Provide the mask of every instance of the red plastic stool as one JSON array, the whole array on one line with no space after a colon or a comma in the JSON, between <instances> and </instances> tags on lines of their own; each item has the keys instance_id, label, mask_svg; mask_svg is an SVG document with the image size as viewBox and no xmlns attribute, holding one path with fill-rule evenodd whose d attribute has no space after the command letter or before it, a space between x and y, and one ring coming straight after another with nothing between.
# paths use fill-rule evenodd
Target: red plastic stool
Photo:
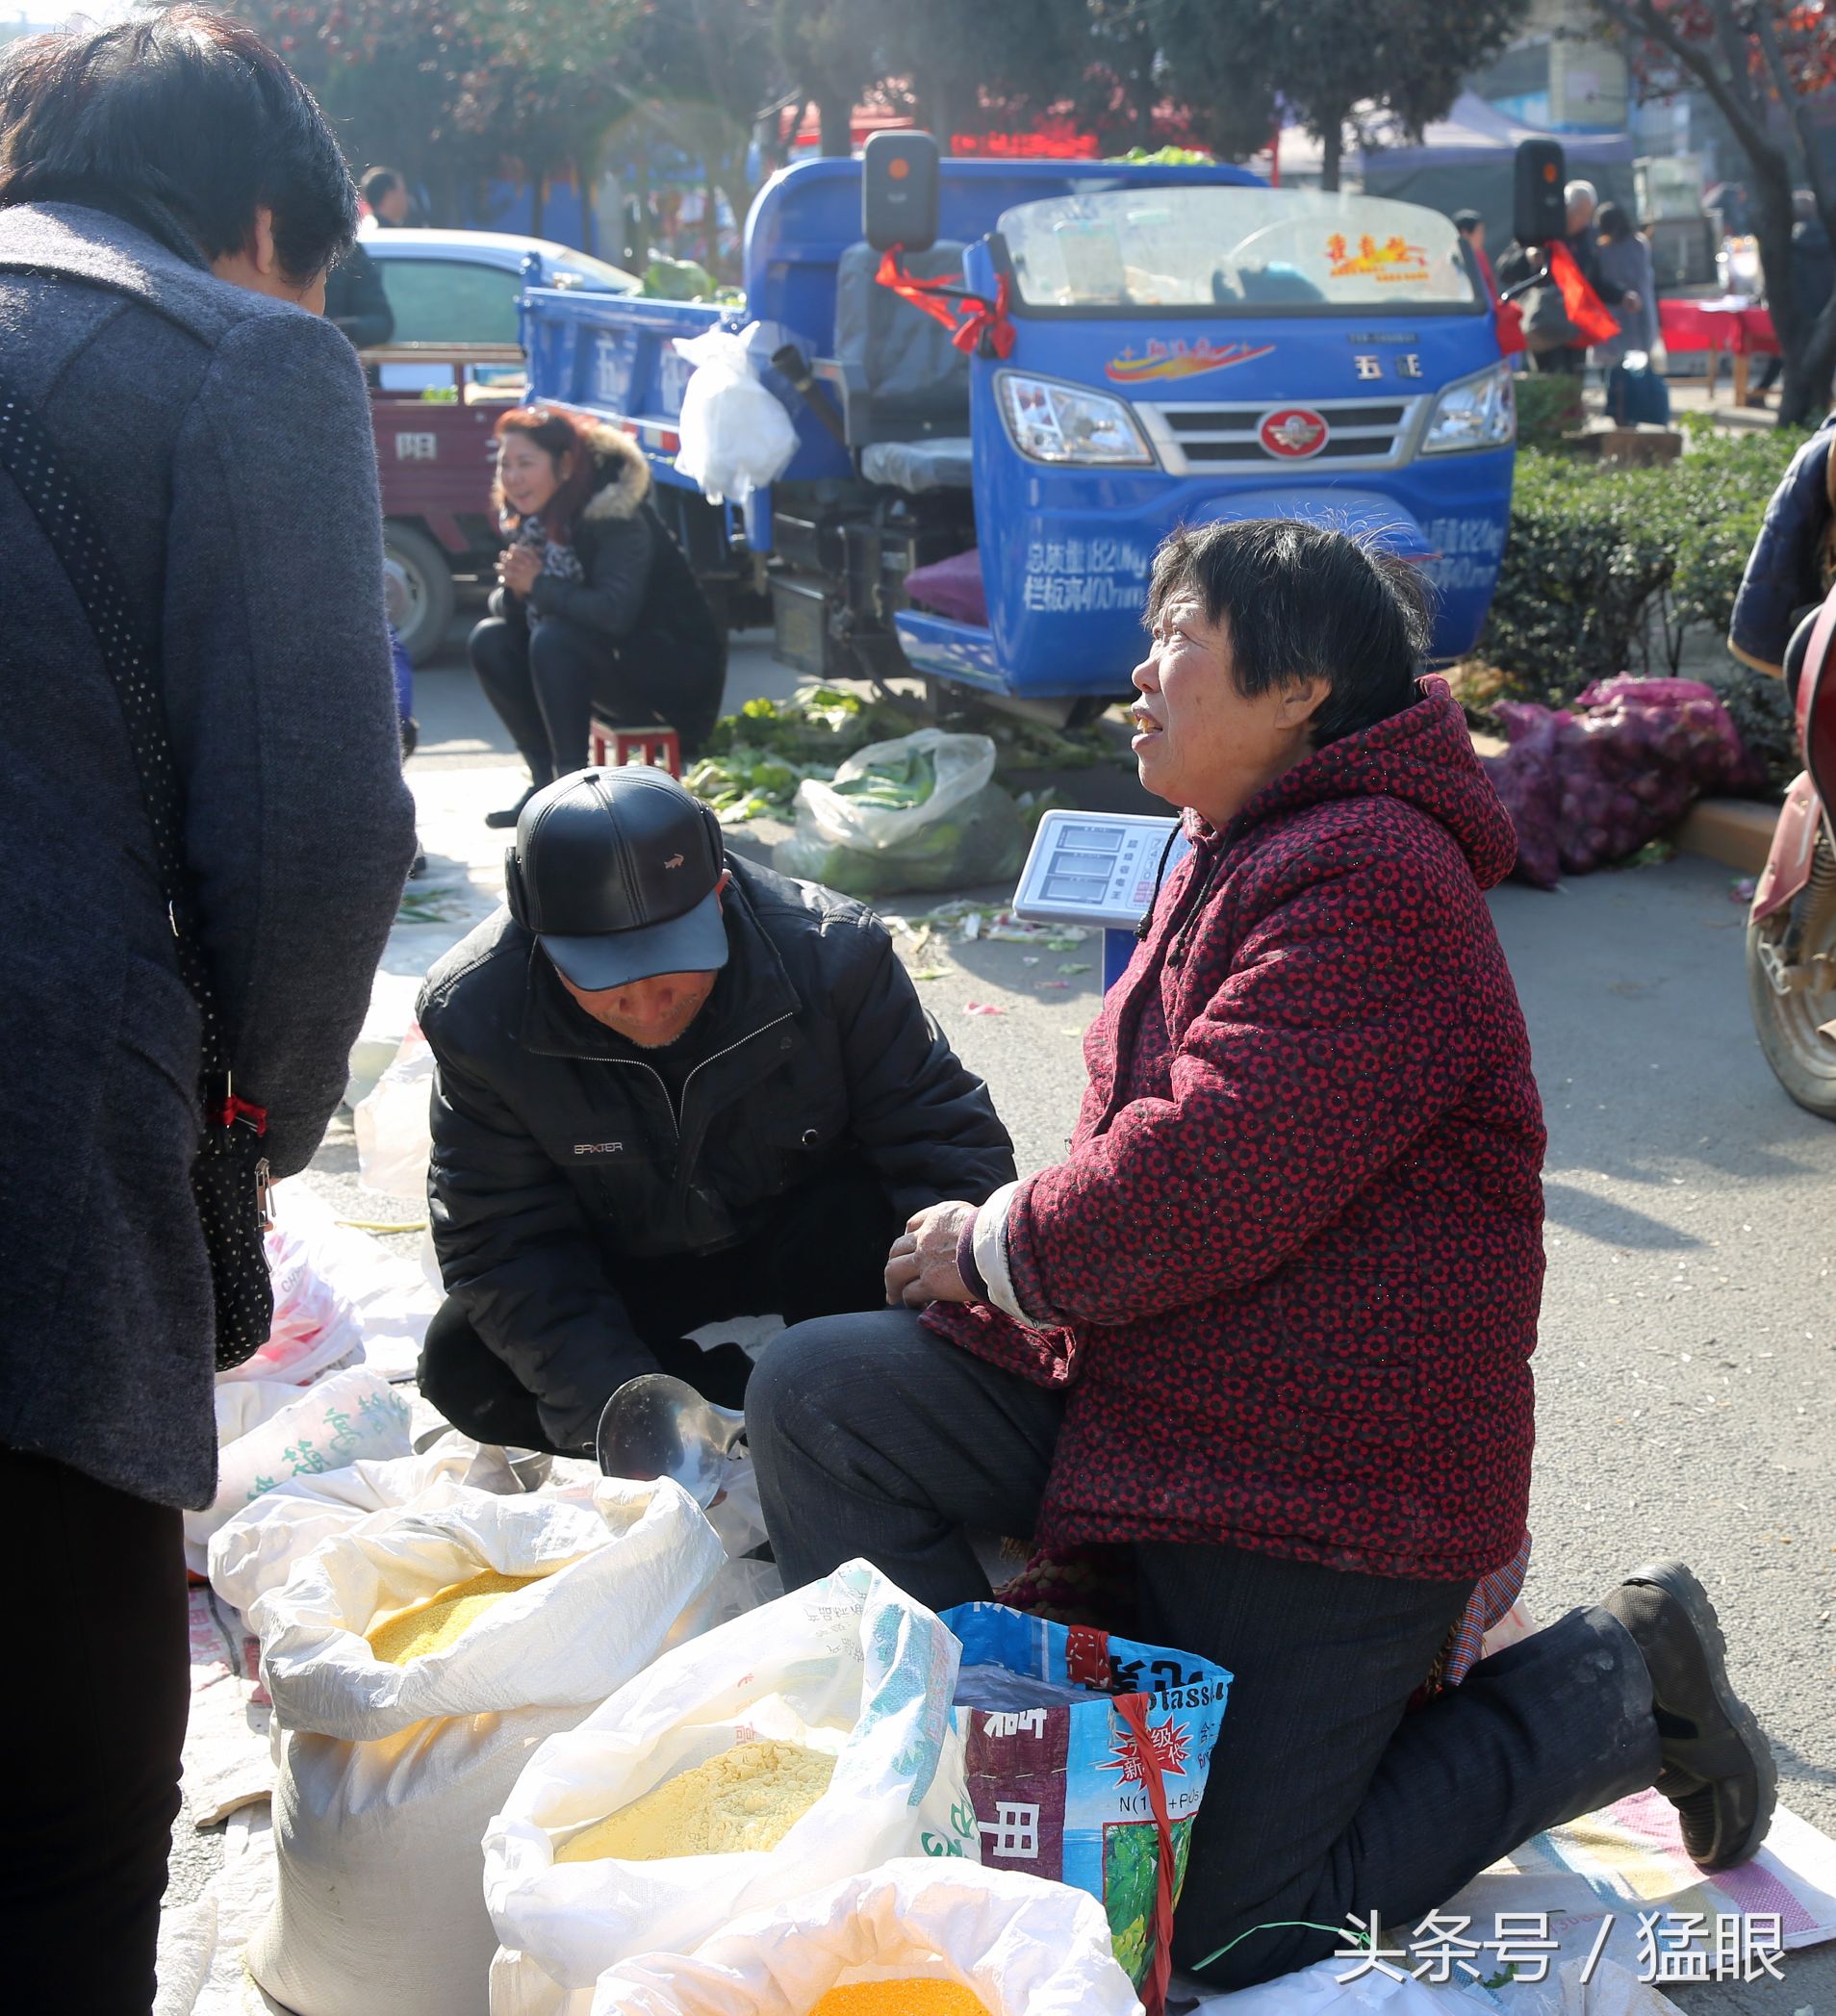
<instances>
[{"instance_id":1,"label":"red plastic stool","mask_svg":"<svg viewBox=\"0 0 1836 2016\"><path fill-rule=\"evenodd\" d=\"M590 724L590 763L595 767L622 767L632 762L665 768L671 776L679 779L683 772L678 731L669 727L620 727L594 718ZM612 752L609 766L607 758L608 744Z\"/></svg>"}]
</instances>

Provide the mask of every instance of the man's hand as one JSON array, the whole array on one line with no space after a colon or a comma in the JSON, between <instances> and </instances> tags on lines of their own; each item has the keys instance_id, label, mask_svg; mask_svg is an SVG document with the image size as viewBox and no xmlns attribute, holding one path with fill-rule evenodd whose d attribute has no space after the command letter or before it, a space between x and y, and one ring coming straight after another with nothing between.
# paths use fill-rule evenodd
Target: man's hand
<instances>
[{"instance_id":1,"label":"man's hand","mask_svg":"<svg viewBox=\"0 0 1836 2016\"><path fill-rule=\"evenodd\" d=\"M1621 304L1628 312L1637 313L1643 308L1642 296L1635 290L1626 290L1621 296Z\"/></svg>"},{"instance_id":2,"label":"man's hand","mask_svg":"<svg viewBox=\"0 0 1836 2016\"><path fill-rule=\"evenodd\" d=\"M497 578L505 589L523 599L528 596L542 572L541 556L531 547L519 545L500 552L497 566Z\"/></svg>"},{"instance_id":3,"label":"man's hand","mask_svg":"<svg viewBox=\"0 0 1836 2016\"><path fill-rule=\"evenodd\" d=\"M976 1207L963 1202L948 1201L922 1209L909 1218L905 1233L893 1242L885 1273L888 1305L921 1309L934 1301L968 1303L974 1300L956 1265L956 1251L962 1232L976 1214Z\"/></svg>"}]
</instances>

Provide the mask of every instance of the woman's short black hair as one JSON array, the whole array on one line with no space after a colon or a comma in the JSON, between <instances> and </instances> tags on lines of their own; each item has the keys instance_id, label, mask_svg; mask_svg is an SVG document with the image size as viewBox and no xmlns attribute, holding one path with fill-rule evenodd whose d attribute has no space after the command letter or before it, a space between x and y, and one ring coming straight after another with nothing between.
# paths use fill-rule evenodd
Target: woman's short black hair
<instances>
[{"instance_id":1,"label":"woman's short black hair","mask_svg":"<svg viewBox=\"0 0 1836 2016\"><path fill-rule=\"evenodd\" d=\"M181 6L106 29L58 32L15 42L0 62L0 206L60 200L101 207L168 237L175 222L209 261L249 248L258 207L272 210L276 255L290 279L305 284L329 267L355 238L356 194L337 141L312 95L247 26L202 7Z\"/></svg>"},{"instance_id":2,"label":"woman's short black hair","mask_svg":"<svg viewBox=\"0 0 1836 2016\"><path fill-rule=\"evenodd\" d=\"M1612 242L1630 239L1634 234L1633 222L1625 209L1618 203L1609 201L1600 205L1594 218L1596 233L1601 240Z\"/></svg>"},{"instance_id":3,"label":"woman's short black hair","mask_svg":"<svg viewBox=\"0 0 1836 2016\"><path fill-rule=\"evenodd\" d=\"M1431 627L1431 596L1417 570L1373 544L1335 530L1292 520L1251 520L1180 528L1164 541L1154 559L1147 620L1156 625L1168 603L1185 593L1196 597L1209 622L1226 628L1236 686L1247 699L1313 677L1328 680L1331 692L1311 721L1312 743L1316 750L1403 711L1420 699L1417 681Z\"/></svg>"}]
</instances>

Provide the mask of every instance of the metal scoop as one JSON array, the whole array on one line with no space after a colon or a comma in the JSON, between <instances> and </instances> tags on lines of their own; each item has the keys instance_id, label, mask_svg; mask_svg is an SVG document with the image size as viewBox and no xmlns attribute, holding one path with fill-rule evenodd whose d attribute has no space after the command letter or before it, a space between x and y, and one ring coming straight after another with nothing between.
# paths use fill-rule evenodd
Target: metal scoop
<instances>
[{"instance_id":1,"label":"metal scoop","mask_svg":"<svg viewBox=\"0 0 1836 2016\"><path fill-rule=\"evenodd\" d=\"M711 1404L682 1380L658 1372L631 1378L615 1391L602 1411L596 1437L596 1456L602 1474L640 1482L668 1478L679 1485L705 1511L724 1489L729 1449L745 1431L745 1414Z\"/></svg>"}]
</instances>

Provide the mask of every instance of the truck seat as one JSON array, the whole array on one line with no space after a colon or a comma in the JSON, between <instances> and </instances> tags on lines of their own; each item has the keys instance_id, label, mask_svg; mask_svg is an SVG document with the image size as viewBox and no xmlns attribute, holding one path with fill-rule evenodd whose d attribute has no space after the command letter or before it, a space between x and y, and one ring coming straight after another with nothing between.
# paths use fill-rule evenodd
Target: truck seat
<instances>
[{"instance_id":1,"label":"truck seat","mask_svg":"<svg viewBox=\"0 0 1836 2016\"><path fill-rule=\"evenodd\" d=\"M834 359L818 362L815 373L838 394L849 447L969 435L969 362L941 324L876 281L881 254L862 241L844 251L838 264ZM964 244L942 240L928 251L905 256L905 269L917 278L960 280Z\"/></svg>"},{"instance_id":2,"label":"truck seat","mask_svg":"<svg viewBox=\"0 0 1836 2016\"><path fill-rule=\"evenodd\" d=\"M948 488L969 489L973 484L972 440L965 435L937 437L924 440L876 442L863 447L860 457L861 473L867 481L913 494Z\"/></svg>"}]
</instances>

